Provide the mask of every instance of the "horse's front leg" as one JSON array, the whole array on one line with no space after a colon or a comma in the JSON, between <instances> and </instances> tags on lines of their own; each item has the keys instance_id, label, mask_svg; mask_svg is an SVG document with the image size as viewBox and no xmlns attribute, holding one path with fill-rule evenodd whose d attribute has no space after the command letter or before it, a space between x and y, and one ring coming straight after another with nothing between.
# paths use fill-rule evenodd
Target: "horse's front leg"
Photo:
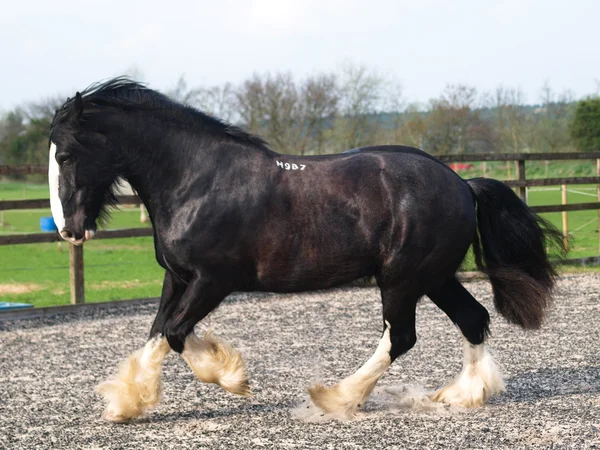
<instances>
[{"instance_id":1,"label":"horse's front leg","mask_svg":"<svg viewBox=\"0 0 600 450\"><path fill-rule=\"evenodd\" d=\"M165 319L178 303L185 291L186 285L178 280L167 271L165 276L158 313L153 324L149 339L144 347L136 351L123 362L117 374L97 387L97 391L102 394L107 403L103 416L107 420L115 422L125 422L141 415L147 410L157 405L161 397L161 367L164 359L170 350L167 340L162 334Z\"/></svg>"},{"instance_id":2,"label":"horse's front leg","mask_svg":"<svg viewBox=\"0 0 600 450\"><path fill-rule=\"evenodd\" d=\"M199 276L191 281L181 299L165 319L163 333L173 350L180 353L198 378L203 382L214 383L233 393L240 395L249 395L250 392L245 364L240 353L227 343L215 337L212 333L208 332L201 338L194 333L194 326L218 306L218 305L231 291L227 283Z\"/></svg>"},{"instance_id":3,"label":"horse's front leg","mask_svg":"<svg viewBox=\"0 0 600 450\"><path fill-rule=\"evenodd\" d=\"M212 333L206 333L203 338L195 335L194 326L214 309L229 292L224 285L202 277L195 278L188 284L183 283L167 271L163 288L159 310L153 324L149 339L145 346L131 355L122 365L116 376L98 386L97 391L103 395L107 403L103 417L109 421L124 422L137 417L158 404L161 396L161 386L160 379L162 362L171 348L181 355L201 381L217 384L231 392L242 395L249 395L249 388L245 365L240 353L231 346L215 337Z\"/></svg>"}]
</instances>

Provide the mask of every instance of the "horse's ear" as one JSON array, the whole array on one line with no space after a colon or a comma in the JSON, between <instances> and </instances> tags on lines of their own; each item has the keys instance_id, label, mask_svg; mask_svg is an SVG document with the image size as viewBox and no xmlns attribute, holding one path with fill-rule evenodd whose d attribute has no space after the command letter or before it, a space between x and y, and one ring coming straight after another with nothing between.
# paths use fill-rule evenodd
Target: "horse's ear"
<instances>
[{"instance_id":1,"label":"horse's ear","mask_svg":"<svg viewBox=\"0 0 600 450\"><path fill-rule=\"evenodd\" d=\"M83 112L83 99L80 93L78 92L77 91L74 101L74 108L73 115L76 120L79 120Z\"/></svg>"}]
</instances>

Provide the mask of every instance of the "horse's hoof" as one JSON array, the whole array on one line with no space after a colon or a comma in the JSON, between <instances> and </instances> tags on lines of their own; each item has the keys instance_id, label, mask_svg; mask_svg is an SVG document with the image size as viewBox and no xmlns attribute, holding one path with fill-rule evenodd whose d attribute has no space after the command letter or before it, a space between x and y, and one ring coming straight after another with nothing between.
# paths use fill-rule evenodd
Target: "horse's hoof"
<instances>
[{"instance_id":1,"label":"horse's hoof","mask_svg":"<svg viewBox=\"0 0 600 450\"><path fill-rule=\"evenodd\" d=\"M103 412L102 417L103 419L109 422L116 423L126 423L132 420L133 418L125 416L126 415L119 414L113 411L107 409Z\"/></svg>"}]
</instances>

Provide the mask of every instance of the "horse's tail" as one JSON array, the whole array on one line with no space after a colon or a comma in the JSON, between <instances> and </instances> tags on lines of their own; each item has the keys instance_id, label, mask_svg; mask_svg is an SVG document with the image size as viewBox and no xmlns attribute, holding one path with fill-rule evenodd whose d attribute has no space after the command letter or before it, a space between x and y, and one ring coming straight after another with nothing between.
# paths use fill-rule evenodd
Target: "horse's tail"
<instances>
[{"instance_id":1,"label":"horse's tail","mask_svg":"<svg viewBox=\"0 0 600 450\"><path fill-rule=\"evenodd\" d=\"M562 249L562 234L552 225L537 215L505 184L493 179L476 178L467 181L473 192L476 202L478 231L475 236L473 244L475 261L479 269L489 276L493 290L495 307L508 321L527 329L539 328L543 320L544 314L551 301L555 278L557 274L548 257L547 246Z\"/></svg>"}]
</instances>

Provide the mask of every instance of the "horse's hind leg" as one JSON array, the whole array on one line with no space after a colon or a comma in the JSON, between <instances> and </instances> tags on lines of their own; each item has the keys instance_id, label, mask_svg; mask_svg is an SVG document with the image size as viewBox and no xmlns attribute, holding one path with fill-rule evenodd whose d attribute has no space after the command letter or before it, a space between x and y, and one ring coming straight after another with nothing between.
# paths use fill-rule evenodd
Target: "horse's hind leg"
<instances>
[{"instance_id":1,"label":"horse's hind leg","mask_svg":"<svg viewBox=\"0 0 600 450\"><path fill-rule=\"evenodd\" d=\"M379 380L394 360L399 356L412 348L416 342L415 319L416 304L420 296L407 294L402 288L382 288L384 331L376 351L368 361L353 374L331 387L316 385L308 389L312 400L319 408L340 418L350 418L356 415L357 409L363 405Z\"/></svg>"},{"instance_id":2,"label":"horse's hind leg","mask_svg":"<svg viewBox=\"0 0 600 450\"><path fill-rule=\"evenodd\" d=\"M164 317L182 296L185 290L185 285L177 281L168 271L165 276L159 309L153 325L150 337L145 346L132 354L122 363L117 375L97 386L97 391L103 395L107 403L103 416L106 420L117 422L124 422L139 416L149 409L157 405L161 397L161 374L162 362L170 350L170 346L161 332Z\"/></svg>"},{"instance_id":3,"label":"horse's hind leg","mask_svg":"<svg viewBox=\"0 0 600 450\"><path fill-rule=\"evenodd\" d=\"M429 298L448 315L461 331L464 341L464 357L462 371L454 381L436 391L430 396L432 400L467 407L474 407L481 406L493 395L505 390L502 374L486 348L485 341L488 333L489 317L487 310L453 277L440 288L428 293Z\"/></svg>"}]
</instances>

